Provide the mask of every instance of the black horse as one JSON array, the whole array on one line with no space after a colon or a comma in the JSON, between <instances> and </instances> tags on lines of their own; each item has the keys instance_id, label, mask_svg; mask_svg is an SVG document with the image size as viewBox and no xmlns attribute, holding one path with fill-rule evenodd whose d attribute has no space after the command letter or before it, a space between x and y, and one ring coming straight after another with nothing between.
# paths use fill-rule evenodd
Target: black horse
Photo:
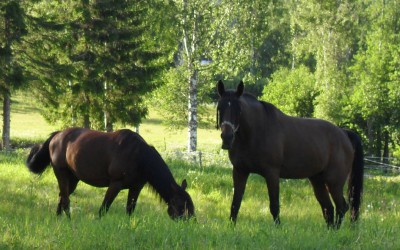
<instances>
[{"instance_id":1,"label":"black horse","mask_svg":"<svg viewBox=\"0 0 400 250\"><path fill-rule=\"evenodd\" d=\"M234 194L231 209L231 221L236 222L249 173L256 173L264 177L267 184L270 203L270 211L276 224L280 224L279 211L279 178L293 179L308 178L313 186L315 195L322 208L323 215L329 227L339 228L343 218L349 207L343 196L344 185L349 177L349 199L351 211L351 221L355 222L358 218L363 186L363 151L360 138L354 132L342 129L324 120L291 117L286 115L270 103L259 101L253 95L243 94L244 88L243 82L240 82L236 90L225 91L223 82L219 80L217 88L220 97L217 108L217 126L221 128L222 148L229 150L229 157L233 167ZM336 211L336 220L334 216L334 208L330 199L335 203Z\"/></svg>"},{"instance_id":2,"label":"black horse","mask_svg":"<svg viewBox=\"0 0 400 250\"><path fill-rule=\"evenodd\" d=\"M27 165L30 171L37 174L41 174L51 162L59 187L59 203L57 209L57 215L61 214L63 210L70 218L69 203L69 196L74 192L79 180L96 187L108 187L99 212L99 216L106 212L121 189L129 189L126 210L129 215L134 211L139 194L145 184L149 183L168 205L168 214L173 219L190 217L194 215L194 206L190 196L185 190L187 184L185 179L180 186L176 183L168 167L154 147L148 145L142 137L129 130L121 130L111 133L105 133L82 128L72 128L59 132L54 132L43 144L33 147L27 160Z\"/></svg>"}]
</instances>

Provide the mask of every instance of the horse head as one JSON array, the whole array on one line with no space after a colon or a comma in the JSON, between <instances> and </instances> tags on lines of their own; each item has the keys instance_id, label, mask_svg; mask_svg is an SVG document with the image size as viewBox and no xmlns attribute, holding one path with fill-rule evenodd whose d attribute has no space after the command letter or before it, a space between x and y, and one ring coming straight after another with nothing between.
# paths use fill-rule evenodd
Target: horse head
<instances>
[{"instance_id":1,"label":"horse head","mask_svg":"<svg viewBox=\"0 0 400 250\"><path fill-rule=\"evenodd\" d=\"M239 122L241 111L241 107L239 99L243 93L244 89L244 85L242 81L238 84L236 91L229 90L225 91L224 83L220 80L217 87L218 89L218 93L220 97L218 101L217 110L217 128L219 127L221 130L222 145L222 149L230 149L232 145L235 138L235 135L239 128Z\"/></svg>"},{"instance_id":2,"label":"horse head","mask_svg":"<svg viewBox=\"0 0 400 250\"><path fill-rule=\"evenodd\" d=\"M174 193L172 197L168 203L168 213L172 220L173 219L188 219L194 216L195 215L194 210L194 205L190 196L185 190L187 186L187 182L184 179L181 185L182 186L174 185L172 188Z\"/></svg>"}]
</instances>

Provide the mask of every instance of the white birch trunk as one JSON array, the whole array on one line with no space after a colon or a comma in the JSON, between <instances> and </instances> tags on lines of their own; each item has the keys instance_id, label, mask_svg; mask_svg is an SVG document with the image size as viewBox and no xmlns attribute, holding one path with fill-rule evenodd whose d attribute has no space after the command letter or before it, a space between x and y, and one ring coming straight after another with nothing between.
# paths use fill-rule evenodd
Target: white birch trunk
<instances>
[{"instance_id":1,"label":"white birch trunk","mask_svg":"<svg viewBox=\"0 0 400 250\"><path fill-rule=\"evenodd\" d=\"M198 73L195 69L191 75L189 85L189 91L188 112L188 152L191 153L196 151L197 149L197 128L198 124L197 115L197 91Z\"/></svg>"}]
</instances>

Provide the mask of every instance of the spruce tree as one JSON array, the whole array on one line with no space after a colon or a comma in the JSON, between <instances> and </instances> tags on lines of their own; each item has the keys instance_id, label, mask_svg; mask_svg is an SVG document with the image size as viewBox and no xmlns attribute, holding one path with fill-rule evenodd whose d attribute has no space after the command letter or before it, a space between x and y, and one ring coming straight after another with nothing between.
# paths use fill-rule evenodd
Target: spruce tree
<instances>
[{"instance_id":1,"label":"spruce tree","mask_svg":"<svg viewBox=\"0 0 400 250\"><path fill-rule=\"evenodd\" d=\"M89 1L83 0L78 2L74 1L52 2L50 9L39 2L32 7L32 14L36 19L36 27L40 34L31 36L34 46L31 52L32 63L31 67L37 69L36 80L34 84L36 93L42 102L45 109L45 117L51 121L59 121L61 126L81 126L112 131L114 123L138 125L147 113L147 108L144 102L144 95L156 87L155 80L159 71L166 65L163 56L168 55L168 51L164 51L152 38L149 25L151 18L148 14L152 4L147 2L117 1ZM41 42L43 40L51 53L43 53Z\"/></svg>"},{"instance_id":2,"label":"spruce tree","mask_svg":"<svg viewBox=\"0 0 400 250\"><path fill-rule=\"evenodd\" d=\"M19 54L18 52L21 39L27 32L24 20L24 11L20 5L20 1L6 1L8 0L0 2L0 90L3 101L3 118L2 141L2 148L9 150L10 148L10 121L11 95L12 91L20 87L24 82L23 70L21 66Z\"/></svg>"}]
</instances>

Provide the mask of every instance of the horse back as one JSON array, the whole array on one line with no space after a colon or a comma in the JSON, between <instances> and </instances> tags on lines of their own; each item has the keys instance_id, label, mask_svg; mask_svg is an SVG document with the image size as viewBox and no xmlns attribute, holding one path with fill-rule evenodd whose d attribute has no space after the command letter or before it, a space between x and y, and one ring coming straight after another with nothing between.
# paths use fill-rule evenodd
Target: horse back
<instances>
[{"instance_id":1,"label":"horse back","mask_svg":"<svg viewBox=\"0 0 400 250\"><path fill-rule=\"evenodd\" d=\"M138 176L135 158L139 152L140 145L147 145L141 137L135 133L129 130L122 130L111 133L107 133L80 128L71 128L60 133L57 137L53 139L50 145L51 154L53 162L53 167L55 171L69 170L79 179L90 185L101 187L108 186L110 182L120 179L123 180L131 180L136 176Z\"/></svg>"}]
</instances>

